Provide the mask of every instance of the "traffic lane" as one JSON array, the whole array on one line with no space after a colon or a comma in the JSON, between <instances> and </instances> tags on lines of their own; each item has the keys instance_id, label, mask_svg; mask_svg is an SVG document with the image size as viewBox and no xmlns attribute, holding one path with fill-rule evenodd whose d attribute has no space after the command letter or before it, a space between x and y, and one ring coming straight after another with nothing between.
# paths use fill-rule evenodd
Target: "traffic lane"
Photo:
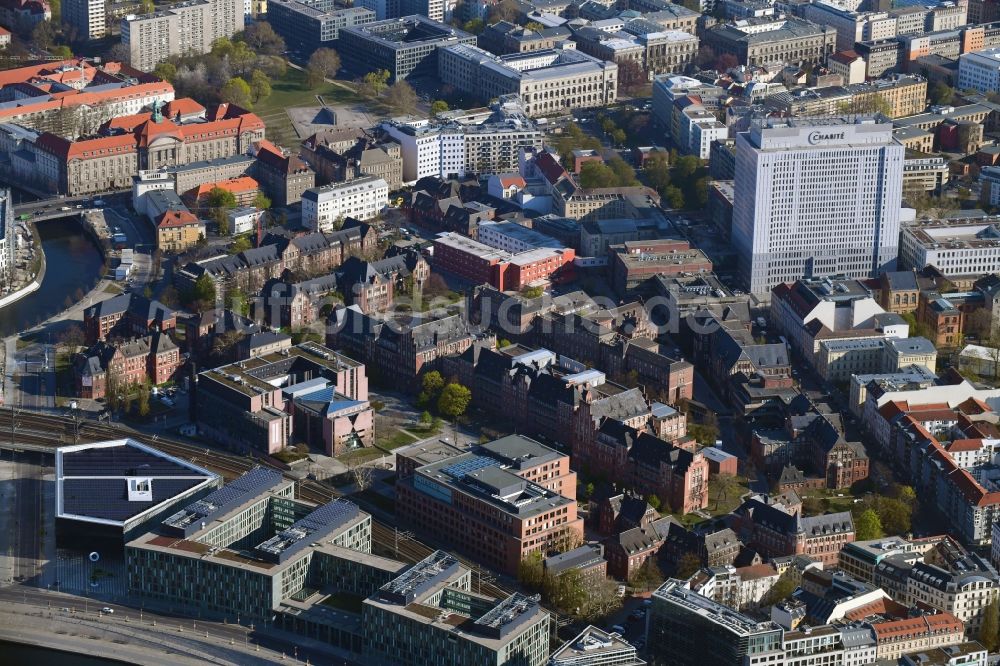
<instances>
[{"instance_id":1,"label":"traffic lane","mask_svg":"<svg viewBox=\"0 0 1000 666\"><path fill-rule=\"evenodd\" d=\"M0 589L0 599L5 599L41 609L45 609L69 615L83 614L109 622L126 622L125 617L131 622L141 616L143 623L148 619L166 627L190 627L204 637L207 630L210 639L221 639L225 642L249 640L251 645L258 644L265 649L291 657L297 649L297 657L300 662L322 660L318 663L333 663L357 666L357 662L350 662L332 652L299 645L284 637L259 631L255 622L253 630L248 625L236 624L220 624L216 622L199 620L185 615L169 613L94 599L84 598L20 585ZM111 608L112 613L101 612L105 608Z\"/></svg>"}]
</instances>

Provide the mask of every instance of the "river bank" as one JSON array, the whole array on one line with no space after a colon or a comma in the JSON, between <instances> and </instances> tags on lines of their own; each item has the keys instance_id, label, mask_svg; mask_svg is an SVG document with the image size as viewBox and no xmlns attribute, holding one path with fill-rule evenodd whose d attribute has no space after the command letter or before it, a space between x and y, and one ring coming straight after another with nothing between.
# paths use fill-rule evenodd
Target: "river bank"
<instances>
[{"instance_id":1,"label":"river bank","mask_svg":"<svg viewBox=\"0 0 1000 666\"><path fill-rule=\"evenodd\" d=\"M32 327L80 301L103 278L104 259L99 248L89 234L82 233L81 221L65 218L42 223L37 228L42 262L39 270L38 287L4 305L0 311L0 337L5 337Z\"/></svg>"}]
</instances>

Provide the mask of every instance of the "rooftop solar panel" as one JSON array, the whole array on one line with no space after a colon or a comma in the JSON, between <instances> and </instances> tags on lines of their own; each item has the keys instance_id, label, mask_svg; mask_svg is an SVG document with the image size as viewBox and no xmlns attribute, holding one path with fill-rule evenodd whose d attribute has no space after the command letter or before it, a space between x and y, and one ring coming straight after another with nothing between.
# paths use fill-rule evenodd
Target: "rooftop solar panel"
<instances>
[{"instance_id":1,"label":"rooftop solar panel","mask_svg":"<svg viewBox=\"0 0 1000 666\"><path fill-rule=\"evenodd\" d=\"M120 446L87 448L75 451L64 452L62 456L63 476L126 476L131 475L154 476L190 476L196 473L193 469L167 458L158 456L147 451L124 444Z\"/></svg>"},{"instance_id":2,"label":"rooftop solar panel","mask_svg":"<svg viewBox=\"0 0 1000 666\"><path fill-rule=\"evenodd\" d=\"M455 479L460 479L470 473L489 467L493 467L500 466L500 462L493 458L482 456L472 456L452 465L442 468L441 472Z\"/></svg>"},{"instance_id":3,"label":"rooftop solar panel","mask_svg":"<svg viewBox=\"0 0 1000 666\"><path fill-rule=\"evenodd\" d=\"M67 478L63 480L63 513L115 521L125 521L204 482L204 478L182 479L160 478L154 479L151 484L152 494L152 501L132 501L128 500L127 483L126 478L100 479Z\"/></svg>"},{"instance_id":4,"label":"rooftop solar panel","mask_svg":"<svg viewBox=\"0 0 1000 666\"><path fill-rule=\"evenodd\" d=\"M257 546L257 550L264 558L281 563L311 543L320 542L360 515L358 506L348 501L339 499L319 507L278 534Z\"/></svg>"},{"instance_id":5,"label":"rooftop solar panel","mask_svg":"<svg viewBox=\"0 0 1000 666\"><path fill-rule=\"evenodd\" d=\"M218 490L187 506L179 512L169 517L164 523L165 528L174 530L186 537L201 529L201 524L211 521L251 498L265 493L283 482L283 477L278 471L256 467Z\"/></svg>"},{"instance_id":6,"label":"rooftop solar panel","mask_svg":"<svg viewBox=\"0 0 1000 666\"><path fill-rule=\"evenodd\" d=\"M67 518L100 521L125 522L149 510L203 485L219 483L217 475L194 465L187 464L155 449L129 439L60 448L57 454L57 489L60 515ZM130 495L129 488L130 478L136 486Z\"/></svg>"}]
</instances>

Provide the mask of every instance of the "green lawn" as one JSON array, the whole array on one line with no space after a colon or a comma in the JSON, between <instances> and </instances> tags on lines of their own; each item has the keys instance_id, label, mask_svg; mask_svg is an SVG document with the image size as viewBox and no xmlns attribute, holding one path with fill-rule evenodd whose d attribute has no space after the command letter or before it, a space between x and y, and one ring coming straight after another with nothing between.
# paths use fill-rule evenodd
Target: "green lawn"
<instances>
[{"instance_id":1,"label":"green lawn","mask_svg":"<svg viewBox=\"0 0 1000 666\"><path fill-rule=\"evenodd\" d=\"M403 430L398 429L394 430L389 430L384 436L380 433L376 440L376 445L381 448L387 450L391 450L414 443L418 440Z\"/></svg>"},{"instance_id":2,"label":"green lawn","mask_svg":"<svg viewBox=\"0 0 1000 666\"><path fill-rule=\"evenodd\" d=\"M341 455L336 459L345 464L357 464L366 462L383 456L385 451L375 448L360 448Z\"/></svg>"},{"instance_id":3,"label":"green lawn","mask_svg":"<svg viewBox=\"0 0 1000 666\"><path fill-rule=\"evenodd\" d=\"M302 71L289 67L283 79L272 81L272 95L254 106L254 112L263 119L267 127L267 136L277 141L289 142L296 137L293 125L285 110L289 108L321 106L316 95L322 96L327 105L359 103L360 99L354 92L330 83L325 83L314 90L308 89L305 85L305 75Z\"/></svg>"}]
</instances>

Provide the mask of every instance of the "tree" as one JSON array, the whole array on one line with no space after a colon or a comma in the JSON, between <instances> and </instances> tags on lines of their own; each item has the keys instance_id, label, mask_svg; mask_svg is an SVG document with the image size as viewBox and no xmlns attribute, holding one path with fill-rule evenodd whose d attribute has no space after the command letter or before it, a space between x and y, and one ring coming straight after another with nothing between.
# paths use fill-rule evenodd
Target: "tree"
<instances>
[{"instance_id":1,"label":"tree","mask_svg":"<svg viewBox=\"0 0 1000 666\"><path fill-rule=\"evenodd\" d=\"M248 250L252 248L251 240L245 235L235 238L229 249L230 254L237 254Z\"/></svg>"},{"instance_id":2,"label":"tree","mask_svg":"<svg viewBox=\"0 0 1000 666\"><path fill-rule=\"evenodd\" d=\"M257 53L263 55L280 55L285 49L285 42L283 38L275 32L268 22L264 21L256 21L244 29L242 36L242 40L246 42L251 49Z\"/></svg>"},{"instance_id":3,"label":"tree","mask_svg":"<svg viewBox=\"0 0 1000 666\"><path fill-rule=\"evenodd\" d=\"M53 47L49 49L50 53L55 56L66 59L73 57L73 53L69 46L63 45L59 45Z\"/></svg>"},{"instance_id":4,"label":"tree","mask_svg":"<svg viewBox=\"0 0 1000 666\"><path fill-rule=\"evenodd\" d=\"M661 507L662 503L659 497L655 494L650 494L645 498L647 503L655 510L659 511Z\"/></svg>"},{"instance_id":5,"label":"tree","mask_svg":"<svg viewBox=\"0 0 1000 666\"><path fill-rule=\"evenodd\" d=\"M536 591L541 590L544 583L544 571L541 554L537 552L533 552L528 555L519 562L517 576L519 582L531 591Z\"/></svg>"},{"instance_id":6,"label":"tree","mask_svg":"<svg viewBox=\"0 0 1000 666\"><path fill-rule=\"evenodd\" d=\"M52 21L40 21L34 28L31 33L31 43L44 50L48 50L55 42L56 38L56 29Z\"/></svg>"},{"instance_id":7,"label":"tree","mask_svg":"<svg viewBox=\"0 0 1000 666\"><path fill-rule=\"evenodd\" d=\"M930 85L928 92L928 97L932 104L939 105L946 105L951 104L954 96L954 89L943 82L939 80Z\"/></svg>"},{"instance_id":8,"label":"tree","mask_svg":"<svg viewBox=\"0 0 1000 666\"><path fill-rule=\"evenodd\" d=\"M873 509L869 508L860 513L855 522L855 530L856 540L863 541L878 539L885 536L879 516Z\"/></svg>"},{"instance_id":9,"label":"tree","mask_svg":"<svg viewBox=\"0 0 1000 666\"><path fill-rule=\"evenodd\" d=\"M560 574L551 576L546 576L544 580L543 593L548 603L567 613L580 613L585 609L587 601L587 582L582 573L579 569L568 569Z\"/></svg>"},{"instance_id":10,"label":"tree","mask_svg":"<svg viewBox=\"0 0 1000 666\"><path fill-rule=\"evenodd\" d=\"M695 553L691 552L686 552L678 560L676 567L675 577L685 580L698 571L702 566L702 562L699 556Z\"/></svg>"},{"instance_id":11,"label":"tree","mask_svg":"<svg viewBox=\"0 0 1000 666\"><path fill-rule=\"evenodd\" d=\"M739 478L731 474L714 474L709 477L709 496L715 499L715 509L718 509L721 501L727 502L738 497L743 488Z\"/></svg>"},{"instance_id":12,"label":"tree","mask_svg":"<svg viewBox=\"0 0 1000 666\"><path fill-rule=\"evenodd\" d=\"M430 111L432 115L436 115L447 111L450 109L446 101L440 100L436 100L431 104Z\"/></svg>"},{"instance_id":13,"label":"tree","mask_svg":"<svg viewBox=\"0 0 1000 666\"><path fill-rule=\"evenodd\" d=\"M234 47L232 42L229 38L221 37L212 42L211 47L210 54L220 58L228 56L232 52Z\"/></svg>"},{"instance_id":14,"label":"tree","mask_svg":"<svg viewBox=\"0 0 1000 666\"><path fill-rule=\"evenodd\" d=\"M529 21L524 25L524 29L536 32L540 32L546 28L542 24L535 21Z\"/></svg>"},{"instance_id":15,"label":"tree","mask_svg":"<svg viewBox=\"0 0 1000 666\"><path fill-rule=\"evenodd\" d=\"M648 78L646 72L640 63L631 59L627 59L619 63L618 68L618 83L620 91L628 95L632 95L648 83Z\"/></svg>"},{"instance_id":16,"label":"tree","mask_svg":"<svg viewBox=\"0 0 1000 666\"><path fill-rule=\"evenodd\" d=\"M445 386L440 395L437 404L438 411L444 416L451 419L457 418L465 412L471 400L471 391L466 387L457 383L452 383Z\"/></svg>"},{"instance_id":17,"label":"tree","mask_svg":"<svg viewBox=\"0 0 1000 666\"><path fill-rule=\"evenodd\" d=\"M386 104L394 111L401 114L409 114L415 111L418 99L416 93L410 84L405 81L397 81L388 88L386 92L385 99Z\"/></svg>"},{"instance_id":18,"label":"tree","mask_svg":"<svg viewBox=\"0 0 1000 666\"><path fill-rule=\"evenodd\" d=\"M353 481L358 490L362 492L371 486L374 474L374 469L371 465L364 462L349 465L349 470Z\"/></svg>"},{"instance_id":19,"label":"tree","mask_svg":"<svg viewBox=\"0 0 1000 666\"><path fill-rule=\"evenodd\" d=\"M797 586L789 572L783 573L775 583L764 596L761 601L761 607L764 608L774 605L786 599L796 590Z\"/></svg>"},{"instance_id":20,"label":"tree","mask_svg":"<svg viewBox=\"0 0 1000 666\"><path fill-rule=\"evenodd\" d=\"M514 0L500 0L502 1L494 5L489 8L486 23L491 24L501 21L516 22L521 12L518 3Z\"/></svg>"},{"instance_id":21,"label":"tree","mask_svg":"<svg viewBox=\"0 0 1000 666\"><path fill-rule=\"evenodd\" d=\"M670 185L660 194L666 202L668 208L675 209L679 209L684 207L684 194L679 188L673 185Z\"/></svg>"},{"instance_id":22,"label":"tree","mask_svg":"<svg viewBox=\"0 0 1000 666\"><path fill-rule=\"evenodd\" d=\"M140 417L146 417L150 411L150 388L148 378L143 384L140 390L138 401L138 413Z\"/></svg>"},{"instance_id":23,"label":"tree","mask_svg":"<svg viewBox=\"0 0 1000 666\"><path fill-rule=\"evenodd\" d=\"M610 167L601 162L592 161L594 162L587 162L580 168L579 180L580 186L586 189L605 188L615 187L617 181L617 177Z\"/></svg>"},{"instance_id":24,"label":"tree","mask_svg":"<svg viewBox=\"0 0 1000 666\"><path fill-rule=\"evenodd\" d=\"M341 67L341 60L339 54L333 49L325 48L320 48L313 52L308 61L308 67L317 69L324 77L331 78L335 78Z\"/></svg>"},{"instance_id":25,"label":"tree","mask_svg":"<svg viewBox=\"0 0 1000 666\"><path fill-rule=\"evenodd\" d=\"M640 184L636 176L635 171L632 166L627 163L620 157L615 156L606 163L615 175L616 181L616 186L620 187L635 186ZM615 131L625 133L619 129Z\"/></svg>"},{"instance_id":26,"label":"tree","mask_svg":"<svg viewBox=\"0 0 1000 666\"><path fill-rule=\"evenodd\" d=\"M210 207L214 208L231 209L236 207L237 203L235 195L230 191L217 186L210 190L207 198L207 202Z\"/></svg>"},{"instance_id":27,"label":"tree","mask_svg":"<svg viewBox=\"0 0 1000 666\"><path fill-rule=\"evenodd\" d=\"M426 410L422 412L419 420L421 425L425 428L429 428L433 421L432 415Z\"/></svg>"},{"instance_id":28,"label":"tree","mask_svg":"<svg viewBox=\"0 0 1000 666\"><path fill-rule=\"evenodd\" d=\"M253 202L253 206L258 209L262 210L266 210L270 209L272 205L272 201L262 192L258 192Z\"/></svg>"},{"instance_id":29,"label":"tree","mask_svg":"<svg viewBox=\"0 0 1000 666\"><path fill-rule=\"evenodd\" d=\"M725 73L729 70L739 66L739 61L736 56L728 53L722 53L715 59L714 68L715 70L721 73Z\"/></svg>"},{"instance_id":30,"label":"tree","mask_svg":"<svg viewBox=\"0 0 1000 666\"><path fill-rule=\"evenodd\" d=\"M995 652L1000 646L1000 602L995 595L993 599L985 608L983 618L978 637L979 642L990 652Z\"/></svg>"},{"instance_id":31,"label":"tree","mask_svg":"<svg viewBox=\"0 0 1000 666\"><path fill-rule=\"evenodd\" d=\"M655 555L647 558L639 568L634 572L630 581L631 587L647 589L659 586L663 582L665 578L656 561L655 562Z\"/></svg>"},{"instance_id":32,"label":"tree","mask_svg":"<svg viewBox=\"0 0 1000 666\"><path fill-rule=\"evenodd\" d=\"M482 33L485 27L485 24L483 20L479 18L475 18L466 22L462 27L463 30L477 36Z\"/></svg>"},{"instance_id":33,"label":"tree","mask_svg":"<svg viewBox=\"0 0 1000 666\"><path fill-rule=\"evenodd\" d=\"M124 44L120 43L113 44L104 54L105 60L113 62L129 62L130 53L129 49Z\"/></svg>"},{"instance_id":34,"label":"tree","mask_svg":"<svg viewBox=\"0 0 1000 666\"><path fill-rule=\"evenodd\" d=\"M186 300L188 304L194 306L198 309L204 310L214 306L216 295L216 287L214 282L208 274L203 274L195 282Z\"/></svg>"},{"instance_id":35,"label":"tree","mask_svg":"<svg viewBox=\"0 0 1000 666\"><path fill-rule=\"evenodd\" d=\"M252 99L255 104L271 96L272 92L271 82L268 76L261 70L255 69L251 76L251 80L249 85Z\"/></svg>"},{"instance_id":36,"label":"tree","mask_svg":"<svg viewBox=\"0 0 1000 666\"><path fill-rule=\"evenodd\" d=\"M891 535L900 535L908 533L911 528L912 506L900 500L888 497L876 496L874 503L874 509L886 534Z\"/></svg>"},{"instance_id":37,"label":"tree","mask_svg":"<svg viewBox=\"0 0 1000 666\"><path fill-rule=\"evenodd\" d=\"M365 74L360 83L358 90L364 96L370 98L374 98L378 97L387 89L390 76L388 71L383 69Z\"/></svg>"},{"instance_id":38,"label":"tree","mask_svg":"<svg viewBox=\"0 0 1000 666\"><path fill-rule=\"evenodd\" d=\"M653 188L662 195L663 190L670 185L670 171L665 157L658 155L647 160L643 168L643 174L648 185Z\"/></svg>"},{"instance_id":39,"label":"tree","mask_svg":"<svg viewBox=\"0 0 1000 666\"><path fill-rule=\"evenodd\" d=\"M154 75L166 81L171 82L174 80L177 74L177 68L174 64L165 61L158 64L153 71Z\"/></svg>"},{"instance_id":40,"label":"tree","mask_svg":"<svg viewBox=\"0 0 1000 666\"><path fill-rule=\"evenodd\" d=\"M220 96L223 101L228 103L248 109L252 108L251 86L243 79L239 77L233 77L225 84L220 91Z\"/></svg>"}]
</instances>

